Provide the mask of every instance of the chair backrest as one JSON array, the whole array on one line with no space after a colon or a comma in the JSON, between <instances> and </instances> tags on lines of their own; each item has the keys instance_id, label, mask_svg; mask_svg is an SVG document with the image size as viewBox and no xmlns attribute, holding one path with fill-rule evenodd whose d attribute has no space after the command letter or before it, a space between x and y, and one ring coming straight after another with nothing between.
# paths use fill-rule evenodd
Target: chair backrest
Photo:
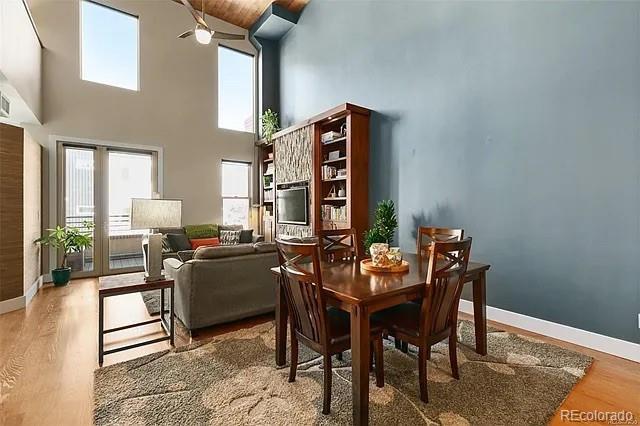
<instances>
[{"instance_id":1,"label":"chair backrest","mask_svg":"<svg viewBox=\"0 0 640 426\"><path fill-rule=\"evenodd\" d=\"M323 260L330 262L345 260L356 260L360 257L359 250L359 246L355 228L350 229L334 230L324 230L319 232L320 245L321 253Z\"/></svg>"},{"instance_id":2,"label":"chair backrest","mask_svg":"<svg viewBox=\"0 0 640 426\"><path fill-rule=\"evenodd\" d=\"M429 227L419 226L417 233L417 253L420 260L425 256L427 256L431 250L434 242L444 242L459 241L463 239L464 235L464 230L462 229L449 228Z\"/></svg>"},{"instance_id":3,"label":"chair backrest","mask_svg":"<svg viewBox=\"0 0 640 426\"><path fill-rule=\"evenodd\" d=\"M277 249L282 277L282 283L284 288L292 324L295 330L312 342L325 346L328 344L327 335L327 325L325 316L326 306L322 293L323 288L320 267L319 245L315 243L293 243L280 240L276 240Z\"/></svg>"},{"instance_id":4,"label":"chair backrest","mask_svg":"<svg viewBox=\"0 0 640 426\"><path fill-rule=\"evenodd\" d=\"M429 254L429 259L426 277L426 289L421 311L420 335L436 335L456 326L458 306L464 279L468 264L471 247L471 237L460 241L446 242L435 242Z\"/></svg>"}]
</instances>

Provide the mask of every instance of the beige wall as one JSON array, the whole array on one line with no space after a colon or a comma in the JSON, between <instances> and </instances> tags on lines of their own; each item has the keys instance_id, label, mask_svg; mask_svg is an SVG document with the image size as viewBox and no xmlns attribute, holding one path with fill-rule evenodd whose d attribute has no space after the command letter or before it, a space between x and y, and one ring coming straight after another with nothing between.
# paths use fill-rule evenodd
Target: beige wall
<instances>
[{"instance_id":1,"label":"beige wall","mask_svg":"<svg viewBox=\"0 0 640 426\"><path fill-rule=\"evenodd\" d=\"M24 222L24 290L25 294L41 275L41 268L40 247L32 242L41 236L41 229L41 146L31 138L32 137L25 131L24 136L23 190Z\"/></svg>"},{"instance_id":2,"label":"beige wall","mask_svg":"<svg viewBox=\"0 0 640 426\"><path fill-rule=\"evenodd\" d=\"M0 0L0 89L7 93L12 104L11 119L15 122L24 122L37 123L42 121L41 106L41 47L22 0Z\"/></svg>"},{"instance_id":3,"label":"beige wall","mask_svg":"<svg viewBox=\"0 0 640 426\"><path fill-rule=\"evenodd\" d=\"M164 197L184 199L183 219L185 223L220 222L222 215L220 187L220 159L252 161L254 134L217 129L217 50L215 44L204 46L197 44L194 39L182 40L175 37L195 24L185 7L170 0L104 0L103 3L139 16L140 32L140 91L136 92L80 80L79 29L79 4L77 0L28 0L31 10L45 47L43 58L43 127L28 127L35 139L48 148L47 156L53 159L50 134L130 144L156 146L163 148ZM228 23L207 16L207 21L219 30L232 32L247 32ZM248 41L232 41L225 45L253 53L254 49ZM55 188L55 182L49 182L49 186Z\"/></svg>"}]
</instances>

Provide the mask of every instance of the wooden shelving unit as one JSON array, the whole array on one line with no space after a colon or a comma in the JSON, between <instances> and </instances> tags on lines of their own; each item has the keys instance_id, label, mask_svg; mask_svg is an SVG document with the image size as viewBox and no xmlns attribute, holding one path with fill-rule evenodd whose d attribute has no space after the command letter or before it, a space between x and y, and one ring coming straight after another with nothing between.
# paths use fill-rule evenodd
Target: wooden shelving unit
<instances>
[{"instance_id":1,"label":"wooden shelving unit","mask_svg":"<svg viewBox=\"0 0 640 426\"><path fill-rule=\"evenodd\" d=\"M301 227L307 232L315 234L324 229L342 229L355 228L359 236L368 228L368 196L369 126L370 110L354 105L345 103L280 131L273 135L274 144L278 143L278 139L292 132L309 127L313 135L312 146L312 176L308 184L310 195L310 223ZM259 145L261 150L260 165L261 210L263 215L261 232L274 238L279 228L276 223L277 193L278 188L285 188L291 185L298 185L302 182L292 182L278 181L277 176L273 175L270 181L268 169L270 164L274 171L278 159L268 155L275 152L273 144L267 144L263 142ZM334 137L326 142L322 143L322 133L335 132ZM277 182L272 191L273 199L268 196L270 182ZM342 171L338 177L338 170Z\"/></svg>"},{"instance_id":2,"label":"wooden shelving unit","mask_svg":"<svg viewBox=\"0 0 640 426\"><path fill-rule=\"evenodd\" d=\"M258 145L260 152L260 217L261 227L260 231L265 237L265 241L273 241L275 238L275 211L274 207L275 193L275 178L274 155L273 143L269 143L263 141Z\"/></svg>"}]
</instances>

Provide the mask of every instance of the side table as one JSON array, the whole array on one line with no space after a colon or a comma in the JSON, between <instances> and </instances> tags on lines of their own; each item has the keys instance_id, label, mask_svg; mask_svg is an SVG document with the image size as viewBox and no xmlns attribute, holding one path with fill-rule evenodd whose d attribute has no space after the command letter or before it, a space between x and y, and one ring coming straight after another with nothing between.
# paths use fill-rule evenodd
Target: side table
<instances>
[{"instance_id":1,"label":"side table","mask_svg":"<svg viewBox=\"0 0 640 426\"><path fill-rule=\"evenodd\" d=\"M131 349L146 345L168 340L173 347L174 343L174 279L166 279L150 282L145 282L144 277L144 273L132 273L99 277L99 320L98 343L98 362L101 367L103 363L104 355ZM150 290L160 290L161 294L161 301L160 318L154 319L133 324L126 325L104 330L104 299L113 296L135 293ZM166 336L132 344L111 349L104 351L104 335L110 333L122 330L154 323L159 322L167 334ZM166 289L170 290L170 303L169 318L165 318L165 308L164 310L165 292Z\"/></svg>"}]
</instances>

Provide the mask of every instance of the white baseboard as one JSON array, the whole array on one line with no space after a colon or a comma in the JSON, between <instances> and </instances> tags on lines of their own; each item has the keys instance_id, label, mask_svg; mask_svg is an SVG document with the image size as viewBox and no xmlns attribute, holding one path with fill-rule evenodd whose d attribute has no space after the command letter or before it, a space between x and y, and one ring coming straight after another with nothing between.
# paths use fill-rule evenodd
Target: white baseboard
<instances>
[{"instance_id":1,"label":"white baseboard","mask_svg":"<svg viewBox=\"0 0 640 426\"><path fill-rule=\"evenodd\" d=\"M34 282L30 287L25 294L25 306L28 306L31 301L43 284L43 277L41 274Z\"/></svg>"},{"instance_id":2,"label":"white baseboard","mask_svg":"<svg viewBox=\"0 0 640 426\"><path fill-rule=\"evenodd\" d=\"M6 313L20 309L25 308L31 301L43 284L43 276L40 276L29 288L25 294L25 295L4 301L0 301L0 314Z\"/></svg>"},{"instance_id":3,"label":"white baseboard","mask_svg":"<svg viewBox=\"0 0 640 426\"><path fill-rule=\"evenodd\" d=\"M575 344L637 362L640 362L640 344L630 342L572 327L524 315L489 306L486 307L487 319ZM473 314L473 302L461 298L459 307L459 311L469 314Z\"/></svg>"},{"instance_id":4,"label":"white baseboard","mask_svg":"<svg viewBox=\"0 0 640 426\"><path fill-rule=\"evenodd\" d=\"M0 301L0 314L8 313L9 312L24 308L26 305L26 300L25 296L20 296L15 298L2 301Z\"/></svg>"}]
</instances>

